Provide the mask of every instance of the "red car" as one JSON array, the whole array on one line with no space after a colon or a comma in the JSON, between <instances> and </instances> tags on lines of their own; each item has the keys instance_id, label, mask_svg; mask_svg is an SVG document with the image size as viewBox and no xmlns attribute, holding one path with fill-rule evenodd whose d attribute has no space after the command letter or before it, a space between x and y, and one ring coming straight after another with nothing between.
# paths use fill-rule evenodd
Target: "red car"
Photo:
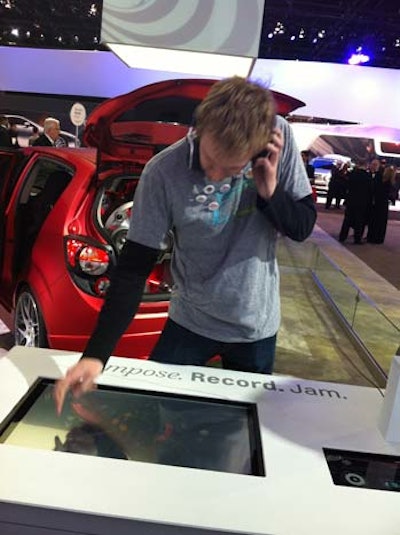
<instances>
[{"instance_id":1,"label":"red car","mask_svg":"<svg viewBox=\"0 0 400 535\"><path fill-rule=\"evenodd\" d=\"M110 275L126 236L136 185L144 165L156 153L185 135L192 120L194 110L214 82L210 80L193 79L158 82L122 96L107 100L95 109L88 119L83 141L86 148L65 148L29 147L18 149L0 149L0 287L0 302L14 317L14 333L16 344L79 351L83 349L92 330L109 284ZM171 279L169 271L169 254L164 254L148 280L139 311L114 351L115 355L144 358L148 356L162 329L167 316ZM279 112L284 115L304 104L296 99L276 93Z\"/></svg>"}]
</instances>

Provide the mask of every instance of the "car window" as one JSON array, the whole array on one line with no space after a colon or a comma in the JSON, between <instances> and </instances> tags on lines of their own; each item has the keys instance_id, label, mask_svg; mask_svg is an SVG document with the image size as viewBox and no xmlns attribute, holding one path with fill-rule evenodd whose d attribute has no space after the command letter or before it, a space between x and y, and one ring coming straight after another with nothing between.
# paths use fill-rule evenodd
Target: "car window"
<instances>
[{"instance_id":1,"label":"car window","mask_svg":"<svg viewBox=\"0 0 400 535\"><path fill-rule=\"evenodd\" d=\"M26 261L30 256L32 248L38 234L51 211L70 181L73 175L73 170L57 161L46 158L42 158L37 160L30 170L27 176L19 198L19 203L15 225L16 226L15 249L13 261L13 268L15 273L18 273Z\"/></svg>"},{"instance_id":2,"label":"car window","mask_svg":"<svg viewBox=\"0 0 400 535\"><path fill-rule=\"evenodd\" d=\"M27 178L22 193L20 203L25 204L31 199L41 194L48 188L51 181L57 180L57 177L65 175L69 177L68 181L63 182L64 187L60 189L58 196L60 195L73 175L73 170L65 165L50 159L39 159L32 168Z\"/></svg>"}]
</instances>

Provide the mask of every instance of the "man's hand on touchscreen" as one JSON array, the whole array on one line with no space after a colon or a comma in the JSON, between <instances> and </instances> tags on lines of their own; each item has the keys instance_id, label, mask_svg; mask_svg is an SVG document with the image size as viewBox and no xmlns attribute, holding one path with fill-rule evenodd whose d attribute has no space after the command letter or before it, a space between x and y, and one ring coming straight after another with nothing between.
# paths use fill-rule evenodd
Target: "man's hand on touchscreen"
<instances>
[{"instance_id":1,"label":"man's hand on touchscreen","mask_svg":"<svg viewBox=\"0 0 400 535\"><path fill-rule=\"evenodd\" d=\"M57 381L54 390L54 399L57 415L61 414L66 395L70 391L75 398L77 398L83 394L96 388L95 382L96 378L100 375L103 369L103 363L98 359L94 358L84 357L76 364L68 370L65 376Z\"/></svg>"}]
</instances>

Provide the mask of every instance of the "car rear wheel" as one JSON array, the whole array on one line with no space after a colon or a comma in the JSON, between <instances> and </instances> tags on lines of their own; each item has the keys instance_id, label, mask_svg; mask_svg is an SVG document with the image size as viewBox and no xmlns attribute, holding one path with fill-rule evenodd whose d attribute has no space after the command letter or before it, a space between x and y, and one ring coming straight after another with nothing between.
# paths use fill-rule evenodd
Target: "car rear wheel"
<instances>
[{"instance_id":1,"label":"car rear wheel","mask_svg":"<svg viewBox=\"0 0 400 535\"><path fill-rule=\"evenodd\" d=\"M48 347L47 335L42 314L35 298L28 288L24 288L20 293L17 300L14 317L14 333L16 345L35 347Z\"/></svg>"}]
</instances>

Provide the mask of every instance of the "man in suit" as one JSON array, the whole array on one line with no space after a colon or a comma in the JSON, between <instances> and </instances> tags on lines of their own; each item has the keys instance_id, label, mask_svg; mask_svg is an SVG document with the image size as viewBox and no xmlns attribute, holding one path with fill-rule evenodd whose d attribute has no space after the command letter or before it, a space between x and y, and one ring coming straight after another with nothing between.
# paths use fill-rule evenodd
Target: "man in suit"
<instances>
[{"instance_id":1,"label":"man in suit","mask_svg":"<svg viewBox=\"0 0 400 535\"><path fill-rule=\"evenodd\" d=\"M11 134L10 131L10 125L8 119L4 116L0 116L0 147L14 148L12 147L14 147Z\"/></svg>"},{"instance_id":2,"label":"man in suit","mask_svg":"<svg viewBox=\"0 0 400 535\"><path fill-rule=\"evenodd\" d=\"M344 242L347 238L351 226L354 231L354 244L363 244L362 239L365 228L367 224L372 202L372 183L370 174L366 171L366 162L360 159L353 170L348 173L348 185L347 190L345 214L339 236L339 241Z\"/></svg>"},{"instance_id":3,"label":"man in suit","mask_svg":"<svg viewBox=\"0 0 400 535\"><path fill-rule=\"evenodd\" d=\"M45 120L43 125L44 129L43 133L33 142L33 146L55 146L55 143L59 136L60 132L60 121L52 117L45 118Z\"/></svg>"},{"instance_id":4,"label":"man in suit","mask_svg":"<svg viewBox=\"0 0 400 535\"><path fill-rule=\"evenodd\" d=\"M310 151L306 150L302 150L301 152L301 156L303 160L307 175L310 180L310 184L314 184L315 176L315 171L314 167L310 162Z\"/></svg>"}]
</instances>

